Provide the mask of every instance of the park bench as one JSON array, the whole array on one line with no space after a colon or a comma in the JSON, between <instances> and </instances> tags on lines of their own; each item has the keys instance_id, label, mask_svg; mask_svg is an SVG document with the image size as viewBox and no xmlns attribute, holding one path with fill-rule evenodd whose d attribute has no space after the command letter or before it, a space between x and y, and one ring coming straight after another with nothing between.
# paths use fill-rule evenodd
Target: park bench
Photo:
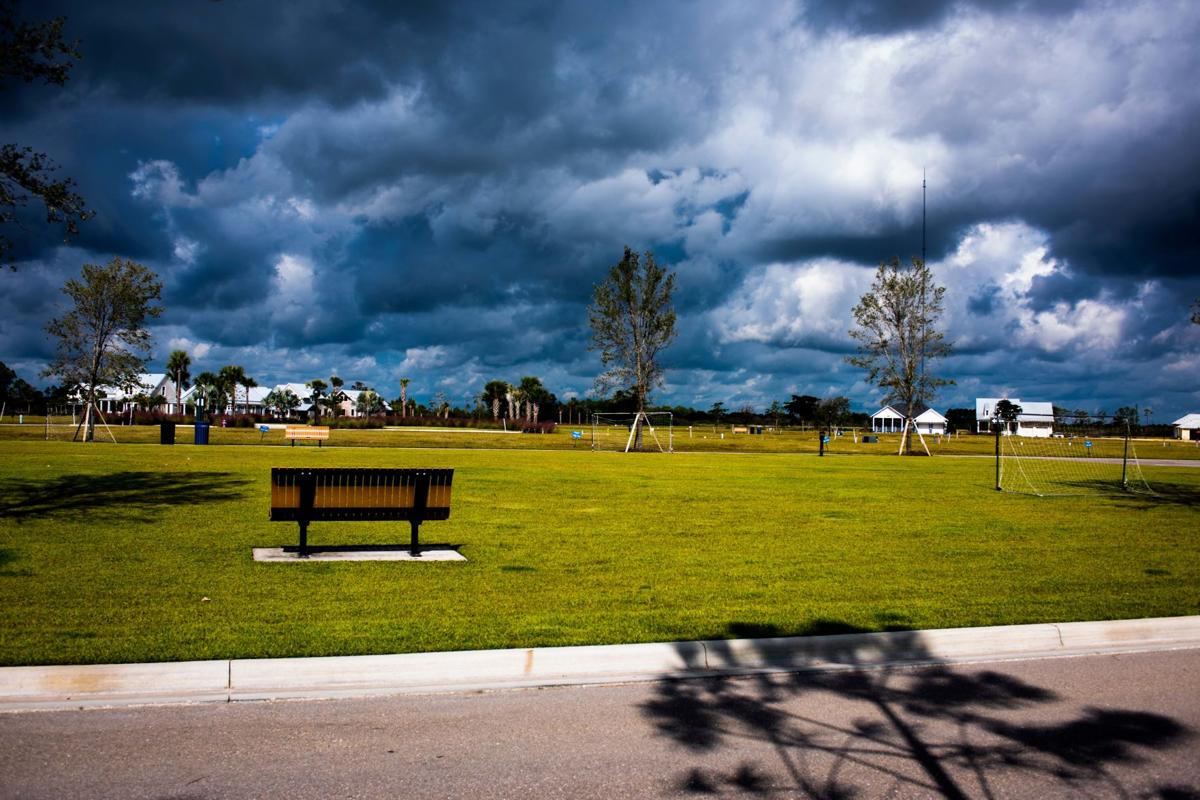
<instances>
[{"instance_id":1,"label":"park bench","mask_svg":"<svg viewBox=\"0 0 1200 800\"><path fill-rule=\"evenodd\" d=\"M329 439L329 426L289 425L285 429L285 438L290 441L293 447L297 440L316 440L319 448L323 441Z\"/></svg>"},{"instance_id":2,"label":"park bench","mask_svg":"<svg viewBox=\"0 0 1200 800\"><path fill-rule=\"evenodd\" d=\"M453 469L353 468L277 468L271 469L271 520L299 523L299 557L308 558L307 527L313 521L409 521L411 528L409 551L414 558L419 556L419 525L425 521L449 518Z\"/></svg>"}]
</instances>

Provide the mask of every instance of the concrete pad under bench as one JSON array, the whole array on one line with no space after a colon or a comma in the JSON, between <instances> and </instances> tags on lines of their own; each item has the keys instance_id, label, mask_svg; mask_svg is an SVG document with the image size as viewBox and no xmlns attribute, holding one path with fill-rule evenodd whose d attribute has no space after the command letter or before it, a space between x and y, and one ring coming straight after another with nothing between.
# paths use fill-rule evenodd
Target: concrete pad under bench
<instances>
[{"instance_id":1,"label":"concrete pad under bench","mask_svg":"<svg viewBox=\"0 0 1200 800\"><path fill-rule=\"evenodd\" d=\"M309 548L308 558L300 558L294 547L253 548L254 561L281 563L302 563L340 561L397 561L428 562L467 561L466 557L452 547L422 546L419 556L414 557L409 551L407 546L397 546L393 548Z\"/></svg>"}]
</instances>

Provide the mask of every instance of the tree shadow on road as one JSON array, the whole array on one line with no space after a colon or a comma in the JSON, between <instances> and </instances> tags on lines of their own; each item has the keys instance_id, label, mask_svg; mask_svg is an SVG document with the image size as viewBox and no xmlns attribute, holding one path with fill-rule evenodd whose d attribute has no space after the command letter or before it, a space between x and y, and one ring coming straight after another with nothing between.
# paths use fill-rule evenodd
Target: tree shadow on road
<instances>
[{"instance_id":1,"label":"tree shadow on road","mask_svg":"<svg viewBox=\"0 0 1200 800\"><path fill-rule=\"evenodd\" d=\"M250 481L225 472L149 472L126 471L99 475L84 474L66 475L46 480L7 480L0 484L0 517L20 521L32 518L66 514L115 515L134 521L151 521L169 507L240 499L246 495L246 488Z\"/></svg>"},{"instance_id":2,"label":"tree shadow on road","mask_svg":"<svg viewBox=\"0 0 1200 800\"><path fill-rule=\"evenodd\" d=\"M1121 783L1121 774L1148 762L1152 753L1179 745L1193 733L1169 716L1137 710L1088 708L1050 723L1029 722L1029 711L1063 702L1054 692L1002 672L939 664L923 643L921 632L864 635L860 632L813 638L801 657L781 640L704 643L708 669L747 669L760 664L793 672L761 672L744 676L683 679L661 683L641 711L656 731L694 755L697 761L672 779L677 793L714 796L795 796L833 800L871 796L936 796L950 798L1011 796L1015 782L1026 796L1067 793L1091 796L1182 798L1197 796L1195 787L1163 784L1136 795ZM759 761L722 756L748 748L771 755ZM828 621L819 626L847 631L851 626ZM693 664L697 656L691 648L680 654Z\"/></svg>"}]
</instances>

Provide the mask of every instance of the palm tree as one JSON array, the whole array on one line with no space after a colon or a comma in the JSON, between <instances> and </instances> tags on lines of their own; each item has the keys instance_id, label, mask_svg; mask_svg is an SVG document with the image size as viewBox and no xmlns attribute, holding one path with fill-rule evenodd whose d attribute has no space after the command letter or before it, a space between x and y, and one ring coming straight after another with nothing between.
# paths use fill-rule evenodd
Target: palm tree
<instances>
[{"instance_id":1,"label":"palm tree","mask_svg":"<svg viewBox=\"0 0 1200 800\"><path fill-rule=\"evenodd\" d=\"M168 373L172 375L172 379L176 390L176 410L181 413L181 400L182 390L187 387L191 377L189 370L191 363L190 357L184 350L173 350L169 356L166 367Z\"/></svg>"},{"instance_id":2,"label":"palm tree","mask_svg":"<svg viewBox=\"0 0 1200 800\"><path fill-rule=\"evenodd\" d=\"M248 415L250 412L249 399L249 390L258 386L256 380L246 375L241 381L241 385L245 388L245 411Z\"/></svg>"},{"instance_id":3,"label":"palm tree","mask_svg":"<svg viewBox=\"0 0 1200 800\"><path fill-rule=\"evenodd\" d=\"M265 398L264 403L270 408L274 409L277 415L284 418L290 417L291 413L300 405L301 401L290 389L286 388L272 390Z\"/></svg>"},{"instance_id":4,"label":"palm tree","mask_svg":"<svg viewBox=\"0 0 1200 800\"><path fill-rule=\"evenodd\" d=\"M341 390L344 385L343 379L336 375L330 376L330 383L331 389L330 394L330 398L332 402L332 412L334 417L338 416L341 409L341 402L345 401L345 397L342 393Z\"/></svg>"},{"instance_id":5,"label":"palm tree","mask_svg":"<svg viewBox=\"0 0 1200 800\"><path fill-rule=\"evenodd\" d=\"M400 388L401 412L401 418L406 417L407 399L407 387L410 381L410 379L406 377L399 378Z\"/></svg>"},{"instance_id":6,"label":"palm tree","mask_svg":"<svg viewBox=\"0 0 1200 800\"><path fill-rule=\"evenodd\" d=\"M236 413L236 391L238 386L241 385L246 378L246 374L243 367L236 365L228 365L221 368L217 376L223 387L231 397L231 406L233 413Z\"/></svg>"},{"instance_id":7,"label":"palm tree","mask_svg":"<svg viewBox=\"0 0 1200 800\"><path fill-rule=\"evenodd\" d=\"M197 405L204 405L211 415L213 409L224 406L224 394L219 377L210 372L206 371L196 376L195 381Z\"/></svg>"},{"instance_id":8,"label":"palm tree","mask_svg":"<svg viewBox=\"0 0 1200 800\"><path fill-rule=\"evenodd\" d=\"M321 407L327 386L323 380L315 379L305 385L310 389L311 393L309 400L312 406L313 416L314 423L319 420Z\"/></svg>"}]
</instances>

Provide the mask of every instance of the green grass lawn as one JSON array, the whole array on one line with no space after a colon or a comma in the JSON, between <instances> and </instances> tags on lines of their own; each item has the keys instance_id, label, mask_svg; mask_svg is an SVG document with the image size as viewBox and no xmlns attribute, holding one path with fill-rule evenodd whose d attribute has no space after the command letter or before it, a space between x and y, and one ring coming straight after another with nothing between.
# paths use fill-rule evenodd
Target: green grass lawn
<instances>
[{"instance_id":1,"label":"green grass lawn","mask_svg":"<svg viewBox=\"0 0 1200 800\"><path fill-rule=\"evenodd\" d=\"M554 434L524 434L460 428L438 430L411 428L357 430L332 429L329 444L339 447L373 447L590 451L592 427L563 425ZM733 434L730 427L675 425L670 439L676 453L818 453L818 432L789 429L761 435ZM1200 460L1200 442L1140 438L1134 442L1134 455L1144 459ZM879 434L877 442L867 443L850 434L832 437L825 451L833 455L886 455L898 452L900 434ZM932 455L991 455L994 451L994 438L988 435L965 435L925 438ZM288 446L281 428L262 434L255 428L224 428L210 427L210 442L214 445L265 445ZM113 426L109 429L118 443L157 443L159 438L158 426ZM43 441L48 435L43 424L10 425L0 425L0 441ZM1094 457L1122 457L1123 441L1118 438L1097 438L1089 452ZM614 450L623 447L628 436L624 430L615 428L596 432L602 438L601 449ZM49 427L50 440L70 441L76 429L64 420ZM175 435L178 443L192 444L194 433L190 426L179 426ZM112 443L105 428L97 428L97 440ZM1025 440L1032 447L1046 444L1037 440ZM583 438L575 441L570 432L579 431ZM316 447L311 442L296 447Z\"/></svg>"},{"instance_id":2,"label":"green grass lawn","mask_svg":"<svg viewBox=\"0 0 1200 800\"><path fill-rule=\"evenodd\" d=\"M682 453L670 456L547 451L343 447L87 445L3 438L0 449L0 664L79 663L351 654L798 634L840 629L926 628L1200 613L1200 469L1144 468L1158 497L1042 498L994 492L992 461L978 458L816 457L803 455ZM422 540L460 545L468 563L377 562L288 564L254 563L251 548L295 543L297 525L268 522L270 466L449 466L456 469L452 517L423 527ZM318 523L309 530L314 545L407 541L406 525Z\"/></svg>"}]
</instances>

